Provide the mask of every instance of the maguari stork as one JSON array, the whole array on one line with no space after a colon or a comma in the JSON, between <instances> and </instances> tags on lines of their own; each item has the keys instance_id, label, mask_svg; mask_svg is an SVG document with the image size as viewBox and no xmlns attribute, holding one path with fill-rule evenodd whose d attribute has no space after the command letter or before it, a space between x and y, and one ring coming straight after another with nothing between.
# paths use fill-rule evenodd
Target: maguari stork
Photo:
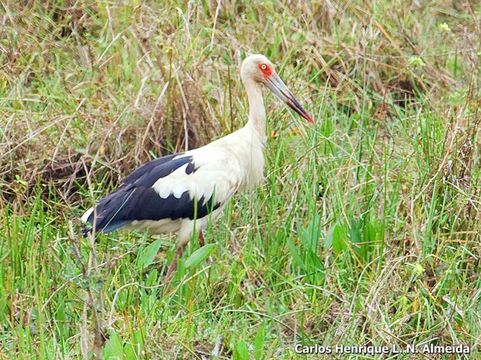
<instances>
[{"instance_id":1,"label":"maguari stork","mask_svg":"<svg viewBox=\"0 0 481 360\"><path fill-rule=\"evenodd\" d=\"M202 232L210 221L214 221L219 217L230 198L237 192L251 188L262 182L263 178L264 158L263 152L266 144L266 115L262 93L262 86L269 88L274 94L308 122L314 124L313 119L299 103L275 71L272 63L264 55L256 54L247 57L242 63L240 75L248 97L249 109L248 121L244 127L228 135L199 148L158 158L142 165L125 178L119 188L103 198L93 207L84 213L82 220L87 223L85 231L107 233L122 228L129 229L148 230L151 234L177 233L177 249L172 262L167 271L166 280L167 282L177 267L177 260L192 237L197 236L201 246L205 245Z\"/></svg>"}]
</instances>

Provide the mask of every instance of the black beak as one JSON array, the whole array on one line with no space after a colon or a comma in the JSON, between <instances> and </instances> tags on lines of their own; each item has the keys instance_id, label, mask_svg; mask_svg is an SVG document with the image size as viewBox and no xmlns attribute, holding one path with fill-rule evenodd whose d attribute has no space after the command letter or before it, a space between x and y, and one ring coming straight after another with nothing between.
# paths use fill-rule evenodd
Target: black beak
<instances>
[{"instance_id":1,"label":"black beak","mask_svg":"<svg viewBox=\"0 0 481 360\"><path fill-rule=\"evenodd\" d=\"M275 73L267 78L265 84L277 97L283 101L292 109L298 114L305 119L311 124L314 124L314 121L310 115L300 104L284 83L280 77Z\"/></svg>"}]
</instances>

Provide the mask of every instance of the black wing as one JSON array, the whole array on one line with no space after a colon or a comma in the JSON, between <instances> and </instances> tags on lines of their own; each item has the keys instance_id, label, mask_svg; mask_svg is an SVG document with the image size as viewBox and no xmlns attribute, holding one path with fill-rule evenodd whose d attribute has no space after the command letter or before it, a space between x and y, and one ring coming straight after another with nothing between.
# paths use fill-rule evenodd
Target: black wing
<instances>
[{"instance_id":1,"label":"black wing","mask_svg":"<svg viewBox=\"0 0 481 360\"><path fill-rule=\"evenodd\" d=\"M192 156L182 156L182 154L174 154L157 159L147 163L138 168L124 180L122 186L112 193L101 199L87 219L88 223L95 227L95 231L110 232L127 225L136 220L154 220L187 218L191 219L204 217L221 205L214 202L213 196L207 200L203 197L199 199L191 199L187 190L178 199L172 194L163 199L152 187L157 180L167 176L182 166L187 165L185 170L187 175L193 173L196 169Z\"/></svg>"},{"instance_id":2,"label":"black wing","mask_svg":"<svg viewBox=\"0 0 481 360\"><path fill-rule=\"evenodd\" d=\"M186 171L187 174L191 174L195 171L195 167L192 156L181 156L184 154L181 153L169 155L153 160L142 165L131 173L130 175L123 180L123 186L128 186L128 185L148 187L152 186L158 179L168 175L183 165L188 164Z\"/></svg>"}]
</instances>

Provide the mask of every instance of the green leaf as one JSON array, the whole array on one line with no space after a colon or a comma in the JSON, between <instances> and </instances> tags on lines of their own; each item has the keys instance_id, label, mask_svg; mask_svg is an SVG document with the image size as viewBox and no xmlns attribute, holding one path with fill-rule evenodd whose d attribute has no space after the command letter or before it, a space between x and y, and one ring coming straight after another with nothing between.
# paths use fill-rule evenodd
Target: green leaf
<instances>
[{"instance_id":1,"label":"green leaf","mask_svg":"<svg viewBox=\"0 0 481 360\"><path fill-rule=\"evenodd\" d=\"M185 268L188 269L192 267L196 267L208 257L211 255L214 250L215 250L216 246L215 244L206 244L206 245L198 249L191 254L187 259L184 264Z\"/></svg>"},{"instance_id":2,"label":"green leaf","mask_svg":"<svg viewBox=\"0 0 481 360\"><path fill-rule=\"evenodd\" d=\"M349 234L352 245L354 251L361 259L366 260L367 256L368 244L365 242L363 242L362 233L361 235L362 229L362 224L361 220L350 219L351 226L349 230Z\"/></svg>"},{"instance_id":3,"label":"green leaf","mask_svg":"<svg viewBox=\"0 0 481 360\"><path fill-rule=\"evenodd\" d=\"M254 359L259 360L263 358L265 338L265 330L266 326L262 325L259 329L257 333L255 338L254 349Z\"/></svg>"},{"instance_id":4,"label":"green leaf","mask_svg":"<svg viewBox=\"0 0 481 360\"><path fill-rule=\"evenodd\" d=\"M315 254L319 253L318 252L318 245L321 232L321 220L319 216L314 216L311 220L306 228L301 228L299 232L301 240L305 248Z\"/></svg>"},{"instance_id":5,"label":"green leaf","mask_svg":"<svg viewBox=\"0 0 481 360\"><path fill-rule=\"evenodd\" d=\"M325 245L332 248L335 254L338 254L347 249L348 233L347 227L343 224L337 223L330 229L325 241Z\"/></svg>"},{"instance_id":6,"label":"green leaf","mask_svg":"<svg viewBox=\"0 0 481 360\"><path fill-rule=\"evenodd\" d=\"M115 332L111 332L113 333L110 333L109 339L105 345L103 352L104 359L109 360L118 360L122 359L123 353L123 344L121 339L117 333Z\"/></svg>"},{"instance_id":7,"label":"green leaf","mask_svg":"<svg viewBox=\"0 0 481 360\"><path fill-rule=\"evenodd\" d=\"M244 340L241 340L237 342L237 343L234 350L234 354L233 359L236 360L248 360L250 359L247 345Z\"/></svg>"},{"instance_id":8,"label":"green leaf","mask_svg":"<svg viewBox=\"0 0 481 360\"><path fill-rule=\"evenodd\" d=\"M291 255L293 259L295 264L299 267L303 269L305 268L304 263L296 247L290 239L288 237L287 241L287 245L289 249Z\"/></svg>"},{"instance_id":9,"label":"green leaf","mask_svg":"<svg viewBox=\"0 0 481 360\"><path fill-rule=\"evenodd\" d=\"M144 248L139 252L137 263L140 268L143 269L147 267L152 264L158 252L161 245L161 241L160 240L156 240Z\"/></svg>"}]
</instances>

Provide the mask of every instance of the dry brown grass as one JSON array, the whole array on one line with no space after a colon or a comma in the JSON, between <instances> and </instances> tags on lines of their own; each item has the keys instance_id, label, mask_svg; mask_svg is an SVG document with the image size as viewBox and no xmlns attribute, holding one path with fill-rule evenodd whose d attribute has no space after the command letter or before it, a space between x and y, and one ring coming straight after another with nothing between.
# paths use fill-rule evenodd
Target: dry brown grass
<instances>
[{"instance_id":1,"label":"dry brown grass","mask_svg":"<svg viewBox=\"0 0 481 360\"><path fill-rule=\"evenodd\" d=\"M265 3L254 6L240 2L224 2L218 9L215 1L203 5L190 3L181 15L172 5L157 7L147 3L137 6L99 4L87 1L41 3L33 1L22 6L11 2L4 5L1 51L2 69L2 131L0 170L3 179L2 198L11 200L25 191L20 180L32 187L39 177L56 183L66 197L76 189L74 182L82 183L86 166L88 171L109 168L108 175L102 170L97 176L116 180L142 162L167 152L201 146L216 136L232 130L243 123L242 92L237 71L242 52L249 50L266 52L290 74L295 87L305 89L304 95L314 100L326 91L335 99L338 108L349 115L359 113L367 107L373 118L384 123L397 112L393 107L415 107L418 98L428 99L431 106L443 111L446 95L470 87L474 97L478 84L478 77L469 75L479 70L479 20L473 3L444 1L426 6L414 1L408 4L403 1L381 3L359 2L288 3L282 4ZM449 63L455 57L460 70L454 74ZM289 21L282 23L272 20L289 13ZM270 20L265 23L253 24L249 17Z\"/></svg>"}]
</instances>

